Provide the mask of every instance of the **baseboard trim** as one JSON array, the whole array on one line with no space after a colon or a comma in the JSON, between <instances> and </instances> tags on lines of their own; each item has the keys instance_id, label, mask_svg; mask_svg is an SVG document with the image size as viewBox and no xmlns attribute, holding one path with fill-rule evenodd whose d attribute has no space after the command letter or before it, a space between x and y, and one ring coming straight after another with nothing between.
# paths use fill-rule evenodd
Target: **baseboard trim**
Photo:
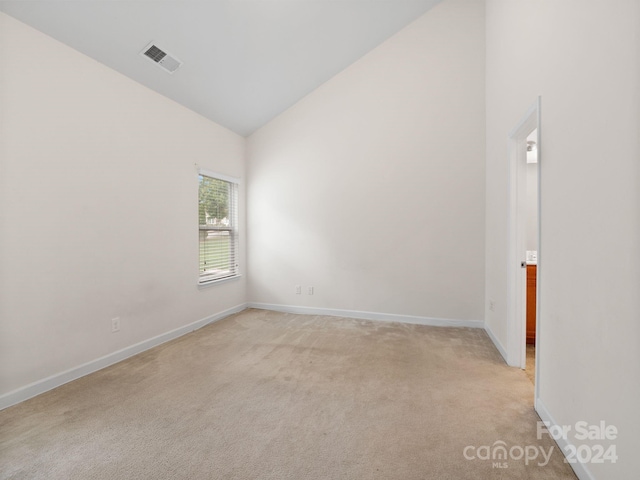
<instances>
[{"instance_id":1,"label":"baseboard trim","mask_svg":"<svg viewBox=\"0 0 640 480\"><path fill-rule=\"evenodd\" d=\"M485 324L484 328L486 332L496 348L503 358L508 365L506 350L502 344L494 334L489 326Z\"/></svg>"},{"instance_id":2,"label":"baseboard trim","mask_svg":"<svg viewBox=\"0 0 640 480\"><path fill-rule=\"evenodd\" d=\"M0 410L9 407L87 375L107 367L162 344L222 319L247 308L247 304L241 304L165 333L143 341L73 368L32 383L0 396Z\"/></svg>"},{"instance_id":3,"label":"baseboard trim","mask_svg":"<svg viewBox=\"0 0 640 480\"><path fill-rule=\"evenodd\" d=\"M535 409L542 421L548 422L550 426L554 426L559 425L554 419L542 401L538 398L536 398L535 405ZM577 462L575 463L569 463L569 465L580 480L596 480L592 473L588 469L587 464ZM571 444L568 439L558 438L560 439L555 440L560 449L564 453Z\"/></svg>"},{"instance_id":4,"label":"baseboard trim","mask_svg":"<svg viewBox=\"0 0 640 480\"><path fill-rule=\"evenodd\" d=\"M483 328L484 324L481 320L460 320L413 316L409 315L403 315L338 309L310 307L250 302L247 307L289 313L309 315L322 315L388 322L394 322L433 326L458 327Z\"/></svg>"}]
</instances>

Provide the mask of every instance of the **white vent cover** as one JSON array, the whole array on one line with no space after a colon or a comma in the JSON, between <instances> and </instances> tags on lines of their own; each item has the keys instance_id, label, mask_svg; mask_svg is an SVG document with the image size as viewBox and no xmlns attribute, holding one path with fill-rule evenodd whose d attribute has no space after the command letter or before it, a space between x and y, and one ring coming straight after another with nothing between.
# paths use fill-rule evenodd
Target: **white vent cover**
<instances>
[{"instance_id":1,"label":"white vent cover","mask_svg":"<svg viewBox=\"0 0 640 480\"><path fill-rule=\"evenodd\" d=\"M182 62L159 47L153 42L152 42L139 53L172 75L182 64Z\"/></svg>"}]
</instances>

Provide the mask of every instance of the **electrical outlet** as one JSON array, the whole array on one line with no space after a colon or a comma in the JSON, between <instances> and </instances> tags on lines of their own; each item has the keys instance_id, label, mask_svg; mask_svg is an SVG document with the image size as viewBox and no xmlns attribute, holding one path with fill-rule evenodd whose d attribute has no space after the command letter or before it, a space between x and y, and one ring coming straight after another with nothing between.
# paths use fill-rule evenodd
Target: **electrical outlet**
<instances>
[{"instance_id":1,"label":"electrical outlet","mask_svg":"<svg viewBox=\"0 0 640 480\"><path fill-rule=\"evenodd\" d=\"M308 290L307 291L308 295L313 295L314 293L314 287L312 286L308 286Z\"/></svg>"},{"instance_id":2,"label":"electrical outlet","mask_svg":"<svg viewBox=\"0 0 640 480\"><path fill-rule=\"evenodd\" d=\"M489 299L489 310L491 311L495 311L495 301L493 299Z\"/></svg>"},{"instance_id":3,"label":"electrical outlet","mask_svg":"<svg viewBox=\"0 0 640 480\"><path fill-rule=\"evenodd\" d=\"M296 285L295 288L295 293L299 295L301 294L302 290L302 289L301 285Z\"/></svg>"},{"instance_id":4,"label":"electrical outlet","mask_svg":"<svg viewBox=\"0 0 640 480\"><path fill-rule=\"evenodd\" d=\"M118 317L111 319L111 329L112 333L115 333L120 331L120 318Z\"/></svg>"}]
</instances>

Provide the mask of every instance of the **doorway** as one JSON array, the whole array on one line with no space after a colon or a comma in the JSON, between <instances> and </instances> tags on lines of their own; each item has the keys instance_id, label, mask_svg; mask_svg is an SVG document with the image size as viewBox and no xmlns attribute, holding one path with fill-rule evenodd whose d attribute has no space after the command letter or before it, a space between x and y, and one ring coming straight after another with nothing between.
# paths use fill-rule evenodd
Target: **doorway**
<instances>
[{"instance_id":1,"label":"doorway","mask_svg":"<svg viewBox=\"0 0 640 480\"><path fill-rule=\"evenodd\" d=\"M524 296L525 302L525 346L526 352L524 369L529 379L535 384L535 366L537 311L536 301L537 297L537 263L538 241L538 152L537 144L538 133L537 127L527 138L526 142L525 177L526 175L525 214L525 255L526 269L525 292Z\"/></svg>"},{"instance_id":2,"label":"doorway","mask_svg":"<svg viewBox=\"0 0 640 480\"><path fill-rule=\"evenodd\" d=\"M509 135L509 163L508 254L507 333L508 337L507 350L507 360L509 365L516 366L529 371L533 379L535 387L535 400L538 396L540 353L540 299L541 247L540 243L541 221L540 211L541 163L541 134L540 115L541 99L539 96ZM527 313L529 313L529 323L527 323Z\"/></svg>"}]
</instances>

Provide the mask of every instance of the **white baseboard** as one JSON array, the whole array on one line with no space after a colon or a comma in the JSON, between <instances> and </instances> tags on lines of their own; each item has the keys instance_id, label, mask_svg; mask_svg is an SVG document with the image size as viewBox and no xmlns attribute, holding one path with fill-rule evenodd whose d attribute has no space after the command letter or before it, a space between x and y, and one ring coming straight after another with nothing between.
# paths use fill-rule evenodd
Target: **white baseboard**
<instances>
[{"instance_id":1,"label":"white baseboard","mask_svg":"<svg viewBox=\"0 0 640 480\"><path fill-rule=\"evenodd\" d=\"M276 311L288 313L311 315L322 315L379 321L406 323L431 326L460 327L483 328L484 324L481 320L464 320L446 319L382 313L335 309L285 305L250 302L247 308L252 308Z\"/></svg>"},{"instance_id":2,"label":"white baseboard","mask_svg":"<svg viewBox=\"0 0 640 480\"><path fill-rule=\"evenodd\" d=\"M586 464L577 462L575 463L569 463L569 465L580 480L596 480L595 478L589 470ZM549 426L559 425L554 419L543 403L539 398L536 398L535 405L535 409L542 420L549 423ZM555 440L563 453L567 451L567 446L568 448L571 444L568 439L560 438Z\"/></svg>"},{"instance_id":3,"label":"white baseboard","mask_svg":"<svg viewBox=\"0 0 640 480\"><path fill-rule=\"evenodd\" d=\"M319 308L260 303L244 303L171 331L143 341L86 363L35 382L0 396L0 410L16 404L121 361L198 329L206 325L248 308L253 308L300 314L334 316L379 321L395 322L433 326L483 328L483 322L478 320L459 320L403 315L336 309Z\"/></svg>"},{"instance_id":4,"label":"white baseboard","mask_svg":"<svg viewBox=\"0 0 640 480\"><path fill-rule=\"evenodd\" d=\"M198 329L206 325L217 321L247 308L247 304L241 304L165 333L138 343L65 371L35 382L0 396L0 410L16 404L99 370L114 364Z\"/></svg>"},{"instance_id":5,"label":"white baseboard","mask_svg":"<svg viewBox=\"0 0 640 480\"><path fill-rule=\"evenodd\" d=\"M488 325L484 324L484 328L486 332L492 341L494 345L503 358L506 363L508 364L507 359L507 355L506 350L502 344L494 334Z\"/></svg>"}]
</instances>

